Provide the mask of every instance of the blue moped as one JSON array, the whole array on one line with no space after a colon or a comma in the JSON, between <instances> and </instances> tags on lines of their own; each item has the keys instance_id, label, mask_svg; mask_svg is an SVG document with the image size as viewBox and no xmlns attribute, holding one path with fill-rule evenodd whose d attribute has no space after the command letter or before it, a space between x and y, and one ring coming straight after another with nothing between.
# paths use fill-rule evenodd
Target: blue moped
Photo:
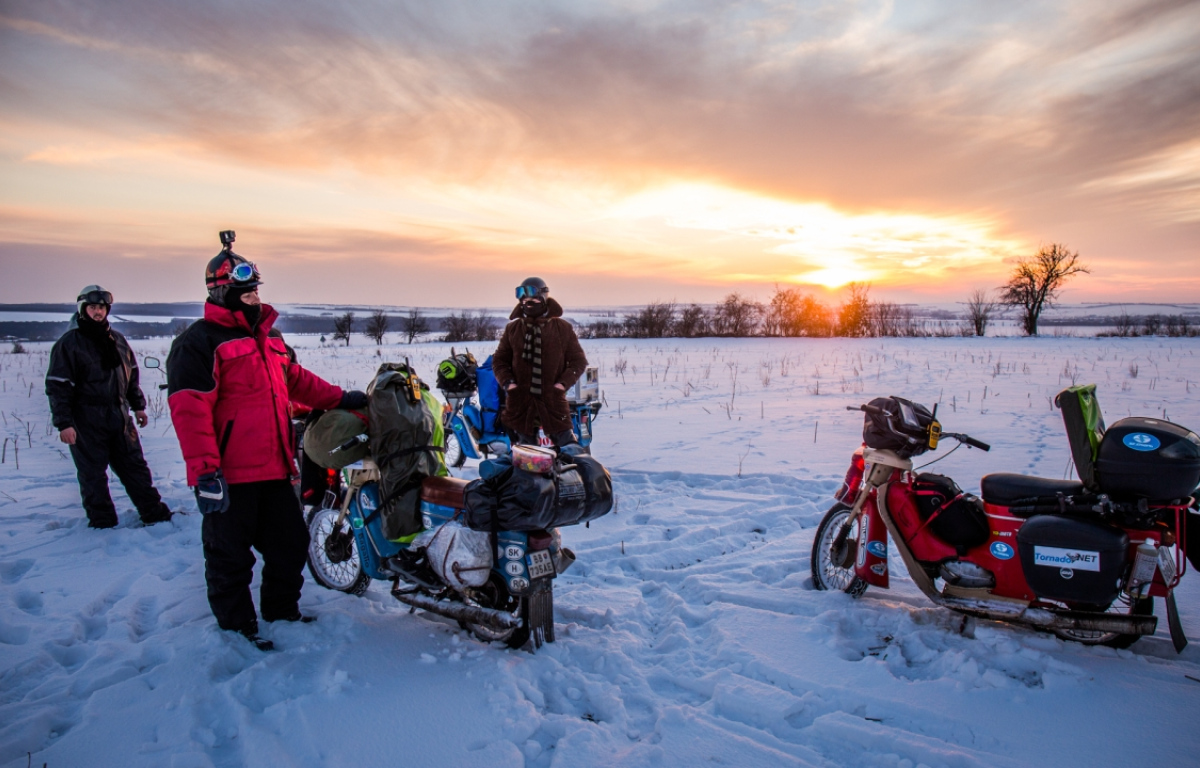
<instances>
[{"instance_id":1,"label":"blue moped","mask_svg":"<svg viewBox=\"0 0 1200 768\"><path fill-rule=\"evenodd\" d=\"M324 502L313 507L307 516L311 540L307 562L312 576L321 586L355 595L364 594L373 579L392 582L391 595L407 605L451 618L483 641L501 641L514 648L530 646L532 650L554 640L553 605L553 580L575 560L572 552L562 547L558 530L525 532L499 531L493 535L492 566L485 583L478 587L454 588L440 579L409 546L416 534L398 541L388 540L381 530L379 468L368 458L342 469L340 499L334 491L327 492ZM465 509L464 492L467 481L450 477L433 477L423 481L420 504L423 524L427 530L462 517Z\"/></svg>"}]
</instances>

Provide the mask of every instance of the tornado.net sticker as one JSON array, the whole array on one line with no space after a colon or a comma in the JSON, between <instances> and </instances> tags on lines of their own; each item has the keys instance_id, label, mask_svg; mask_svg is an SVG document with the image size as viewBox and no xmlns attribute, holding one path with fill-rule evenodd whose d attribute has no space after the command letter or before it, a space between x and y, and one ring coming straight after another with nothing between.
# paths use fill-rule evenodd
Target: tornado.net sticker
<instances>
[{"instance_id":1,"label":"tornado.net sticker","mask_svg":"<svg viewBox=\"0 0 1200 768\"><path fill-rule=\"evenodd\" d=\"M1035 546L1033 561L1035 565L1096 572L1100 572L1100 553L1095 551L1089 551L1049 547Z\"/></svg>"}]
</instances>

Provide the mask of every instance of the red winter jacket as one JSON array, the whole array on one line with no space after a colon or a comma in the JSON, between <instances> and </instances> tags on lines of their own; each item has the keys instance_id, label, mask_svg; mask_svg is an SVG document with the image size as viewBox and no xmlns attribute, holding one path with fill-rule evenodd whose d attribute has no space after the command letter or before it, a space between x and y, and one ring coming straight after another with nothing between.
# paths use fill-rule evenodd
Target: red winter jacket
<instances>
[{"instance_id":1,"label":"red winter jacket","mask_svg":"<svg viewBox=\"0 0 1200 768\"><path fill-rule=\"evenodd\" d=\"M188 485L195 486L200 475L220 469L230 484L282 479L296 475L289 407L290 400L316 408L336 408L344 392L291 361L281 335L269 335L278 314L270 305L262 305L260 322L253 332L242 314L206 302L204 319L195 322L174 341L167 359L168 399L175 430L186 462Z\"/></svg>"}]
</instances>

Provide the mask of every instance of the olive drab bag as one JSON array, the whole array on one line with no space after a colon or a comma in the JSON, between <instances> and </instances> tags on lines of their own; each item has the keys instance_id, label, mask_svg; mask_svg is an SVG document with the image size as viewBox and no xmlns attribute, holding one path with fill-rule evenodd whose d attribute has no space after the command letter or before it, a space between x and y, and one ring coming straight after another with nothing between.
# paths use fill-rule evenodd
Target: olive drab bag
<instances>
[{"instance_id":1,"label":"olive drab bag","mask_svg":"<svg viewBox=\"0 0 1200 768\"><path fill-rule=\"evenodd\" d=\"M422 530L419 507L421 482L425 477L448 475L444 461L444 435L441 420L441 405L406 363L383 363L368 386L370 453L380 472L381 503L378 512L381 516L382 531L389 540L398 540Z\"/></svg>"},{"instance_id":2,"label":"olive drab bag","mask_svg":"<svg viewBox=\"0 0 1200 768\"><path fill-rule=\"evenodd\" d=\"M346 449L338 449L352 439L368 432L368 417L364 412L335 409L326 412L306 427L303 439L303 450L310 460L324 469L341 469L371 455L367 443L357 443Z\"/></svg>"}]
</instances>

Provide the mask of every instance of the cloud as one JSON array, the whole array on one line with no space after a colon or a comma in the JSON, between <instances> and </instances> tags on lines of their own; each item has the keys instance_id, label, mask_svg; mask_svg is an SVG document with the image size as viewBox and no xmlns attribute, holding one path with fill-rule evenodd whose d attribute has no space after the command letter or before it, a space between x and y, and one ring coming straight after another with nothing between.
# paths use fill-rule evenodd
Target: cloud
<instances>
[{"instance_id":1,"label":"cloud","mask_svg":"<svg viewBox=\"0 0 1200 768\"><path fill-rule=\"evenodd\" d=\"M988 222L991 241L968 263L982 274L995 275L1009 249L1065 238L1103 265L1129 256L1111 245L1151 241L1178 259L1194 252L1197 178L1194 141L1200 127L1200 55L1189 31L1200 27L1200 6L1186 2L999 4L984 2L922 4L859 3L363 3L333 7L313 2L17 2L0 10L0 139L29 165L115 167L161 163L208 181L219 166L230 176L274 177L283 197L298 196L299 183L336 189L365 212L329 226L338 233L383 231L420 260L441 248L485 262L491 253L546 264L554 253L603 255L582 267L599 277L644 265L655 277L690 267L694 274L663 285L703 285L726 274L776 275L779 244L682 238L662 218L654 225L600 220L623 201L684 184L701 184L792 206L820 203L861 224L871 215ZM959 249L946 246L908 259L909 270L940 269L948 278L965 270ZM321 231L303 219L322 204L314 192L299 210L293 231ZM870 264L866 234L855 245L854 257ZM729 260L758 262L759 270L731 270ZM283 232L280 212L258 225ZM355 237L354 245L376 254L370 237ZM79 134L71 141L44 138L60 130Z\"/></svg>"}]
</instances>

